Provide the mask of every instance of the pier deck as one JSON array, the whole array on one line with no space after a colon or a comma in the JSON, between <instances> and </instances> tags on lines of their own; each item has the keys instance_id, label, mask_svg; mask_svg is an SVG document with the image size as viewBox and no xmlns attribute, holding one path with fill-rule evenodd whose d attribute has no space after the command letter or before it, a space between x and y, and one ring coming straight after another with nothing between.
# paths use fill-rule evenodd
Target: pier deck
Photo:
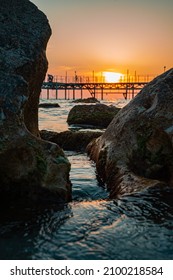
<instances>
[{"instance_id":1,"label":"pier deck","mask_svg":"<svg viewBox=\"0 0 173 280\"><path fill-rule=\"evenodd\" d=\"M75 99L75 93L76 91L80 91L81 98L83 98L83 92L84 90L88 90L92 97L96 97L96 93L98 97L99 94L102 101L104 98L104 94L113 94L122 93L125 99L127 99L127 97L132 98L134 97L136 93L140 91L148 82L118 82L112 83L104 82L82 82L84 83L76 82L71 83L57 82L44 82L42 86L42 89L46 89L47 91L47 97L49 100L49 90L55 90L56 92L56 99L58 99L58 91L60 90L64 90L64 99L67 99L67 91L70 90L72 91L72 98Z\"/></svg>"}]
</instances>

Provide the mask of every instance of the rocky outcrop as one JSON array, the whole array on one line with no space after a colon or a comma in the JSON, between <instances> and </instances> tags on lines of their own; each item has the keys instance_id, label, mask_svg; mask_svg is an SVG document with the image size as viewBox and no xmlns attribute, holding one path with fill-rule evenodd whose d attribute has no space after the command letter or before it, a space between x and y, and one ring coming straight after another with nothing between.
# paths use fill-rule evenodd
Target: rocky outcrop
<instances>
[{"instance_id":1,"label":"rocky outcrop","mask_svg":"<svg viewBox=\"0 0 173 280\"><path fill-rule=\"evenodd\" d=\"M37 7L27 0L2 0L0 7L0 183L0 189L1 197L5 194L8 196L27 198L34 200L64 199L68 201L71 197L71 186L69 180L69 173L70 165L63 152L57 145L46 142L38 138L39 134L38 127L38 112L39 96L48 65L45 53L46 45L51 34L51 30L46 17Z\"/></svg>"},{"instance_id":2,"label":"rocky outcrop","mask_svg":"<svg viewBox=\"0 0 173 280\"><path fill-rule=\"evenodd\" d=\"M91 131L66 131L58 133L56 132L44 130L41 130L40 132L41 138L45 140L50 141L57 144L62 148L67 151L85 151L85 150L87 146L92 140L97 138L103 134L103 132Z\"/></svg>"},{"instance_id":3,"label":"rocky outcrop","mask_svg":"<svg viewBox=\"0 0 173 280\"><path fill-rule=\"evenodd\" d=\"M40 103L39 106L39 108L58 108L61 106L57 103Z\"/></svg>"},{"instance_id":4,"label":"rocky outcrop","mask_svg":"<svg viewBox=\"0 0 173 280\"><path fill-rule=\"evenodd\" d=\"M120 109L113 106L108 106L104 104L97 104L95 105L75 105L70 111L68 116L67 121L69 125L74 124L86 125L90 125L101 128L106 128Z\"/></svg>"},{"instance_id":5,"label":"rocky outcrop","mask_svg":"<svg viewBox=\"0 0 173 280\"><path fill-rule=\"evenodd\" d=\"M75 100L71 102L73 103L100 103L100 101L93 97L88 97L90 98L78 99Z\"/></svg>"},{"instance_id":6,"label":"rocky outcrop","mask_svg":"<svg viewBox=\"0 0 173 280\"><path fill-rule=\"evenodd\" d=\"M159 185L173 185L173 108L173 68L165 73L159 76L152 81L125 107L118 114L113 120L103 135L89 144L87 148L91 158L96 162L97 170L103 181L105 181L110 191L110 197L115 197L121 194L127 194L148 187Z\"/></svg>"}]
</instances>

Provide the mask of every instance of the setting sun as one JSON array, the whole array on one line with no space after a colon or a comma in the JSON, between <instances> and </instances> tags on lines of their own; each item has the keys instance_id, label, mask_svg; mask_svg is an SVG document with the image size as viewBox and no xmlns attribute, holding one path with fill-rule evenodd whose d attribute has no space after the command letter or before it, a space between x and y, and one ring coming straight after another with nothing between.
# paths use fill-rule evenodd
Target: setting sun
<instances>
[{"instance_id":1,"label":"setting sun","mask_svg":"<svg viewBox=\"0 0 173 280\"><path fill-rule=\"evenodd\" d=\"M112 83L119 82L121 79L122 81L122 79L124 75L122 73L112 72L103 72L103 76L105 77L105 82Z\"/></svg>"}]
</instances>

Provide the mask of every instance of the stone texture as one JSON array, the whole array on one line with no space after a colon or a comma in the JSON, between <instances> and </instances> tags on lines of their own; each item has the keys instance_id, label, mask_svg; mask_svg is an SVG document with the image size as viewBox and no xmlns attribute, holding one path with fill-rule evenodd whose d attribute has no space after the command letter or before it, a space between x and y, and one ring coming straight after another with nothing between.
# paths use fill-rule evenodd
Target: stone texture
<instances>
[{"instance_id":1,"label":"stone texture","mask_svg":"<svg viewBox=\"0 0 173 280\"><path fill-rule=\"evenodd\" d=\"M100 101L93 97L88 97L90 98L77 99L71 102L76 103L100 103Z\"/></svg>"},{"instance_id":2,"label":"stone texture","mask_svg":"<svg viewBox=\"0 0 173 280\"><path fill-rule=\"evenodd\" d=\"M45 76L45 72L47 71L47 61L45 53L46 45L51 33L50 27L46 18L42 12L37 9L35 5L26 0L2 0L0 7L0 69L7 74L15 74L23 77L27 83L28 87L26 95L27 95L28 99L25 105L24 110L25 124L32 133L36 135L38 134L38 108L40 89ZM8 79L9 83L10 79Z\"/></svg>"},{"instance_id":3,"label":"stone texture","mask_svg":"<svg viewBox=\"0 0 173 280\"><path fill-rule=\"evenodd\" d=\"M39 96L48 65L45 52L48 40L51 34L51 30L46 16L34 5L29 0L1 0L0 9L0 183L1 181L0 190L1 195L6 194L10 196L14 193L14 197L28 197L34 200L45 198L43 200L50 197L68 200L71 198L71 185L69 181L69 173L70 165L63 152L57 145L46 142L38 138L39 134L38 127L38 112Z\"/></svg>"},{"instance_id":4,"label":"stone texture","mask_svg":"<svg viewBox=\"0 0 173 280\"><path fill-rule=\"evenodd\" d=\"M102 128L106 128L120 109L113 106L108 106L104 104L97 104L95 105L75 105L70 111L67 120L68 124L92 125L93 126Z\"/></svg>"},{"instance_id":5,"label":"stone texture","mask_svg":"<svg viewBox=\"0 0 173 280\"><path fill-rule=\"evenodd\" d=\"M58 108L61 106L57 103L40 103L39 106L39 108Z\"/></svg>"},{"instance_id":6,"label":"stone texture","mask_svg":"<svg viewBox=\"0 0 173 280\"><path fill-rule=\"evenodd\" d=\"M130 103L121 110L113 120L103 135L89 144L87 148L91 158L96 162L97 170L103 181L107 183L108 188L110 191L110 197L115 197L122 194L127 194L148 187L159 185L173 185L173 108L173 69L170 70L156 78L147 85L143 89Z\"/></svg>"},{"instance_id":7,"label":"stone texture","mask_svg":"<svg viewBox=\"0 0 173 280\"><path fill-rule=\"evenodd\" d=\"M58 133L56 132L44 130L43 129L40 133L41 137L45 140L50 141L57 144L62 148L67 151L85 151L85 150L87 146L92 140L97 138L103 134L103 132L91 131L66 131Z\"/></svg>"}]
</instances>

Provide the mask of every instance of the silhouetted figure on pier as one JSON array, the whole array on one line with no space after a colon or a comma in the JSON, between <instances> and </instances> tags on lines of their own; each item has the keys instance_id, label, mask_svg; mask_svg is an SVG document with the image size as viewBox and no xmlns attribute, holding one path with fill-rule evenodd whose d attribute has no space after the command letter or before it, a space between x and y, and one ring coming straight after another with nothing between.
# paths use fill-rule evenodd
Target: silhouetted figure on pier
<instances>
[{"instance_id":1,"label":"silhouetted figure on pier","mask_svg":"<svg viewBox=\"0 0 173 280\"><path fill-rule=\"evenodd\" d=\"M48 82L51 83L53 82L53 75L48 74Z\"/></svg>"},{"instance_id":2,"label":"silhouetted figure on pier","mask_svg":"<svg viewBox=\"0 0 173 280\"><path fill-rule=\"evenodd\" d=\"M78 81L78 77L79 76L75 75L75 80L76 84Z\"/></svg>"}]
</instances>

